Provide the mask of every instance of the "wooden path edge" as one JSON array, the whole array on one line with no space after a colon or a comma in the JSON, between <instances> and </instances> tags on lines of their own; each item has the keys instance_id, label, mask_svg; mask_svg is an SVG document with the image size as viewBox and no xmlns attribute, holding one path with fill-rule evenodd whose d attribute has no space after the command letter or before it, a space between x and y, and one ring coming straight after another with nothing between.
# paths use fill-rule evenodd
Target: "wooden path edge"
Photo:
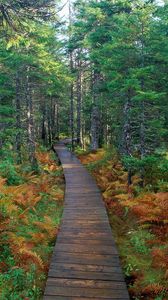
<instances>
[{"instance_id":1,"label":"wooden path edge","mask_svg":"<svg viewBox=\"0 0 168 300\"><path fill-rule=\"evenodd\" d=\"M51 260L49 272L43 299L46 300L87 300L91 299L96 300L130 300L123 274L121 268L118 254L111 230L105 206L102 199L101 193L95 181L78 159L67 149L63 143L60 143L55 146L55 150L62 165L64 173L66 185L65 192L65 202L60 231L58 235L56 243Z\"/></svg>"}]
</instances>

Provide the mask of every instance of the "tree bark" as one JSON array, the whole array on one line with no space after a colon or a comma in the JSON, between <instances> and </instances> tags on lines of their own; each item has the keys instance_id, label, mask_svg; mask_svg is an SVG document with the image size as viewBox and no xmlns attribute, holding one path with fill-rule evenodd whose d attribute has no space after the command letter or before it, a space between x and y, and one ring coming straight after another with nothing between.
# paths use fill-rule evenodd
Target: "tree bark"
<instances>
[{"instance_id":1,"label":"tree bark","mask_svg":"<svg viewBox=\"0 0 168 300\"><path fill-rule=\"evenodd\" d=\"M123 111L124 117L123 134L122 149L123 154L127 156L131 156L132 155L131 150L131 121L130 117L131 103L130 97L128 95L126 102L125 102Z\"/></svg>"},{"instance_id":2,"label":"tree bark","mask_svg":"<svg viewBox=\"0 0 168 300\"><path fill-rule=\"evenodd\" d=\"M91 149L93 150L97 150L99 147L100 128L100 116L98 107L97 103L98 93L97 91L99 78L99 74L94 70L93 74L92 83L93 104L93 106L91 116Z\"/></svg>"},{"instance_id":3,"label":"tree bark","mask_svg":"<svg viewBox=\"0 0 168 300\"><path fill-rule=\"evenodd\" d=\"M72 82L70 86L70 119L71 137L71 143L72 151L74 151L74 83ZM72 9L71 4L72 6L71 0L69 0L69 42L72 36ZM72 75L73 73L73 50L70 50L69 61L70 67L70 71Z\"/></svg>"},{"instance_id":4,"label":"tree bark","mask_svg":"<svg viewBox=\"0 0 168 300\"><path fill-rule=\"evenodd\" d=\"M58 141L59 140L60 130L59 115L59 105L58 101L55 105L55 137Z\"/></svg>"},{"instance_id":5,"label":"tree bark","mask_svg":"<svg viewBox=\"0 0 168 300\"><path fill-rule=\"evenodd\" d=\"M131 143L131 115L130 117L131 109L131 98L130 91L129 89L127 96L126 102L125 102L123 111L124 119L123 131L122 148L122 154L128 157L130 157L132 156ZM132 167L128 168L128 185L132 184L132 172L131 168Z\"/></svg>"},{"instance_id":6,"label":"tree bark","mask_svg":"<svg viewBox=\"0 0 168 300\"><path fill-rule=\"evenodd\" d=\"M42 109L42 123L41 138L42 140L45 145L47 144L47 136L46 121L46 106L45 101L43 98Z\"/></svg>"},{"instance_id":7,"label":"tree bark","mask_svg":"<svg viewBox=\"0 0 168 300\"><path fill-rule=\"evenodd\" d=\"M145 139L146 139L145 134L146 136L145 129L145 99L143 99L140 104L140 151L141 159L142 161L146 154ZM142 22L141 27L141 68L144 68L145 64L144 47L144 26ZM140 171L141 175L141 181L140 186L143 187L144 187L144 175L145 171L143 167L142 167ZM144 91L145 89L145 85L144 78L142 78L141 81L141 91Z\"/></svg>"},{"instance_id":8,"label":"tree bark","mask_svg":"<svg viewBox=\"0 0 168 300\"><path fill-rule=\"evenodd\" d=\"M78 59L77 66L78 70L77 83L77 144L81 146L81 114L82 98L82 83L81 66L81 61L79 57ZM77 54L80 55L80 53Z\"/></svg>"},{"instance_id":9,"label":"tree bark","mask_svg":"<svg viewBox=\"0 0 168 300\"><path fill-rule=\"evenodd\" d=\"M16 110L16 131L17 129L16 138L16 145L17 159L17 163L20 164L22 163L21 147L22 143L21 136L21 102L21 82L19 70L18 70L16 74L16 96L15 100Z\"/></svg>"},{"instance_id":10,"label":"tree bark","mask_svg":"<svg viewBox=\"0 0 168 300\"><path fill-rule=\"evenodd\" d=\"M97 106L94 106L92 111L91 120L91 149L93 150L97 150L99 147L99 132L100 124L99 115L99 111Z\"/></svg>"},{"instance_id":11,"label":"tree bark","mask_svg":"<svg viewBox=\"0 0 168 300\"><path fill-rule=\"evenodd\" d=\"M52 135L51 122L52 108L52 100L50 97L50 101L47 102L50 102L50 106L48 103L47 108L47 116L48 130L48 141L49 145L52 145Z\"/></svg>"},{"instance_id":12,"label":"tree bark","mask_svg":"<svg viewBox=\"0 0 168 300\"><path fill-rule=\"evenodd\" d=\"M34 128L33 109L32 92L30 80L28 72L29 72L29 68L28 67L26 78L26 89L27 115L27 126L28 140L27 138L28 147L29 159L32 169L37 171L38 167L37 161L35 153L35 135Z\"/></svg>"},{"instance_id":13,"label":"tree bark","mask_svg":"<svg viewBox=\"0 0 168 300\"><path fill-rule=\"evenodd\" d=\"M56 106L55 99L51 98L51 130L52 140L53 142L56 136L56 128L55 123L56 125L56 118L55 120L56 116Z\"/></svg>"},{"instance_id":14,"label":"tree bark","mask_svg":"<svg viewBox=\"0 0 168 300\"><path fill-rule=\"evenodd\" d=\"M72 152L74 149L74 85L72 81L70 88L70 120L71 136L71 140ZM72 75L73 69L73 55L71 51L70 56L70 69Z\"/></svg>"}]
</instances>

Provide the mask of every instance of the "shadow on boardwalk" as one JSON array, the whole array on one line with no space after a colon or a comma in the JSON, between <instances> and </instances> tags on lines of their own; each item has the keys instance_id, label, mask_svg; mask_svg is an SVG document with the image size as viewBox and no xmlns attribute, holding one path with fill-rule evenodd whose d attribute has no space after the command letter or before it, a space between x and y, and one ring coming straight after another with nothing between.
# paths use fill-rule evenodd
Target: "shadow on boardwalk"
<instances>
[{"instance_id":1,"label":"shadow on boardwalk","mask_svg":"<svg viewBox=\"0 0 168 300\"><path fill-rule=\"evenodd\" d=\"M94 180L84 167L72 153L68 151L64 145L60 143L55 148L63 167L66 182L65 201L65 205L60 232L58 236L57 241L52 258L45 291L44 300L56 299L65 300L71 299L82 300L92 299L96 300L107 299L116 299L124 300L129 299L129 297L123 275L121 269L118 255L112 234L107 215L102 199L101 194Z\"/></svg>"}]
</instances>

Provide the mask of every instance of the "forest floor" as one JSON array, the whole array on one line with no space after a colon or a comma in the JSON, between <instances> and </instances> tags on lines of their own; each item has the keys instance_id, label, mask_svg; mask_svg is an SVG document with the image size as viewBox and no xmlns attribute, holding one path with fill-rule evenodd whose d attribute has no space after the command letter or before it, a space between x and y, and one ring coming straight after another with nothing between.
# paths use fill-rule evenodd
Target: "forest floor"
<instances>
[{"instance_id":1,"label":"forest floor","mask_svg":"<svg viewBox=\"0 0 168 300\"><path fill-rule=\"evenodd\" d=\"M34 174L26 170L26 166L15 167L15 172L12 174L13 166L5 170L6 179L0 178L0 192L1 202L0 225L0 238L1 242L0 247L0 299L18 300L23 299L30 299L34 300L41 299L44 288L49 265L50 258L54 247L63 209L64 187L64 179L61 166L59 166L58 162L55 158L55 154L46 152L46 150L42 149L37 151L37 157L39 165L39 174ZM17 173L18 183L14 182L16 178Z\"/></svg>"},{"instance_id":2,"label":"forest floor","mask_svg":"<svg viewBox=\"0 0 168 300\"><path fill-rule=\"evenodd\" d=\"M94 176L102 192L104 200L108 213L110 222L119 252L121 259L123 269L131 298L138 300L142 299L147 300L164 300L168 299L168 230L168 192L162 191L153 192L151 187L140 188L139 184L140 178L137 176L133 176L133 182L131 186L127 186L127 175L117 155L114 150L110 151L101 149L94 153L82 153L78 155L80 160Z\"/></svg>"}]
</instances>

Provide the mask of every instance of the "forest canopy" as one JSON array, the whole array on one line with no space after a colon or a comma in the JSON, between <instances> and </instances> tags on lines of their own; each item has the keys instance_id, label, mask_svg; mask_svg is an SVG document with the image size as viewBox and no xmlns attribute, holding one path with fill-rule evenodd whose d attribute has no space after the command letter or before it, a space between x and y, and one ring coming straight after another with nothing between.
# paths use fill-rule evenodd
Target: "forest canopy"
<instances>
[{"instance_id":1,"label":"forest canopy","mask_svg":"<svg viewBox=\"0 0 168 300\"><path fill-rule=\"evenodd\" d=\"M54 16L55 1L51 0L32 1L22 0L23 1L17 0L1 0L0 3L0 15L1 25L3 25L6 23L11 26L13 27L15 22L17 21L19 23L27 18L30 19L38 18L39 19L41 18L46 20L50 18L53 13Z\"/></svg>"}]
</instances>

